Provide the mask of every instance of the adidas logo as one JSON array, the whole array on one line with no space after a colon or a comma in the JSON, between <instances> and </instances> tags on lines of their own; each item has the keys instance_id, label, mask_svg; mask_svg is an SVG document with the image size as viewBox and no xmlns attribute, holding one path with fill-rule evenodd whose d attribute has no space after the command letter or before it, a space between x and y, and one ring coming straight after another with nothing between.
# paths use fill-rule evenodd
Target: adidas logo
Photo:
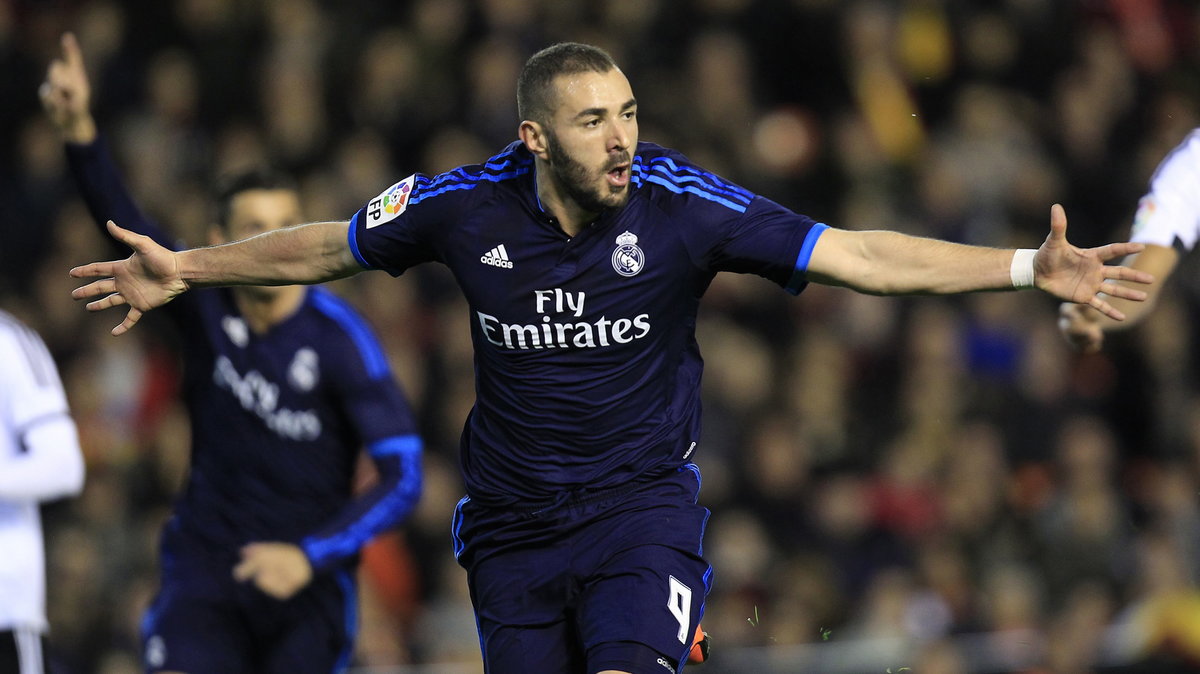
<instances>
[{"instance_id":1,"label":"adidas logo","mask_svg":"<svg viewBox=\"0 0 1200 674\"><path fill-rule=\"evenodd\" d=\"M510 260L504 244L500 244L484 254L480 257L480 261L485 264L497 267L510 269L513 268L513 264Z\"/></svg>"}]
</instances>

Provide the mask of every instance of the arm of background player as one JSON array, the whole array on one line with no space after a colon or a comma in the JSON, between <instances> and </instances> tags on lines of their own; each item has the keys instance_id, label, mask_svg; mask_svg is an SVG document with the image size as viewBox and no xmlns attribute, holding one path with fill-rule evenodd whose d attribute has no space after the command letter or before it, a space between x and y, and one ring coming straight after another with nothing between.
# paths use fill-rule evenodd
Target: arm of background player
<instances>
[{"instance_id":1,"label":"arm of background player","mask_svg":"<svg viewBox=\"0 0 1200 674\"><path fill-rule=\"evenodd\" d=\"M41 502L78 494L82 489L85 470L76 427L72 419L65 412L36 420L18 432L24 452L0 460L0 502Z\"/></svg>"},{"instance_id":2,"label":"arm of background player","mask_svg":"<svg viewBox=\"0 0 1200 674\"><path fill-rule=\"evenodd\" d=\"M1125 262L1128 267L1154 275L1155 282L1146 287L1147 299L1143 302L1134 302L1118 298L1108 298L1111 305L1126 316L1125 322L1115 321L1086 306L1068 303L1060 305L1059 327L1064 336L1071 345L1085 353L1094 353L1102 347L1105 332L1133 327L1145 318L1153 308L1161 293L1162 288L1178 263L1180 253L1173 248L1147 243L1145 249Z\"/></svg>"},{"instance_id":3,"label":"arm of background player","mask_svg":"<svg viewBox=\"0 0 1200 674\"><path fill-rule=\"evenodd\" d=\"M0 502L40 502L78 493L82 487L85 469L76 427L68 412L65 395L53 360L41 339L29 329L19 324L7 323L0 332L0 347L6 355L0 362L0 418L0 427L11 430L19 448L15 455L0 455Z\"/></svg>"},{"instance_id":4,"label":"arm of background player","mask_svg":"<svg viewBox=\"0 0 1200 674\"><path fill-rule=\"evenodd\" d=\"M64 141L69 168L95 222L103 234L106 220L114 220L131 230L151 237L168 248L174 244L161 229L144 216L128 192L104 142L100 137L90 109L90 87L82 54L75 37L68 32L62 39L62 58L54 60L48 68L46 79L39 89L39 95L46 113Z\"/></svg>"},{"instance_id":5,"label":"arm of background player","mask_svg":"<svg viewBox=\"0 0 1200 674\"><path fill-rule=\"evenodd\" d=\"M378 471L378 483L352 501L338 516L319 531L305 538L300 544L315 570L320 571L334 566L359 553L363 545L377 534L402 522L412 511L420 496L422 485L422 470L421 465L422 441L416 434L390 437L374 443L367 449Z\"/></svg>"},{"instance_id":6,"label":"arm of background player","mask_svg":"<svg viewBox=\"0 0 1200 674\"><path fill-rule=\"evenodd\" d=\"M316 573L333 566L359 553L364 544L377 534L399 522L412 510L421 490L420 441L414 436L398 436L372 444L370 450L379 474L379 483L351 503L328 527L296 544L276 541L252 542L242 547L240 560L233 570L233 578L240 582L252 581L259 590L276 599L287 600L309 584Z\"/></svg>"},{"instance_id":7,"label":"arm of background player","mask_svg":"<svg viewBox=\"0 0 1200 674\"><path fill-rule=\"evenodd\" d=\"M864 293L883 295L912 294L945 294L1014 288L1011 268L1015 251L959 244L884 231L854 231L827 229L817 241L808 262L807 276L810 281L848 287ZM1141 251L1141 244L1117 243L1090 249L1078 249L1066 241L1066 217L1060 205L1051 209L1051 231L1033 259L1034 286L1063 300L1089 305L1117 320L1124 317L1106 301L1104 295L1138 301L1145 299L1145 292L1115 284L1113 280L1126 280L1146 284L1154 279L1148 274L1124 267L1105 265L1108 260Z\"/></svg>"}]
</instances>

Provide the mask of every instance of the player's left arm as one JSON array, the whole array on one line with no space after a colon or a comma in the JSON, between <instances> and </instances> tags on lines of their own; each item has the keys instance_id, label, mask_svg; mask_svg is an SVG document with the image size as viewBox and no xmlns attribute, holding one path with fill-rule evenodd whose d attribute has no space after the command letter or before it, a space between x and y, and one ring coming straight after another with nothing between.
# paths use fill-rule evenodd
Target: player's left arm
<instances>
[{"instance_id":1,"label":"player's left arm","mask_svg":"<svg viewBox=\"0 0 1200 674\"><path fill-rule=\"evenodd\" d=\"M1116 243L1084 250L1071 245L1066 238L1066 217L1061 205L1052 207L1050 233L1036 253L966 245L884 231L825 230L814 245L807 269L808 281L847 287L864 293L881 295L942 294L1035 287L1065 301L1087 305L1115 320L1123 320L1124 315L1107 301L1108 296L1142 302L1147 293L1115 282L1119 280L1148 285L1154 278L1148 273L1123 266L1104 264L1108 261L1142 251L1142 244Z\"/></svg>"},{"instance_id":2,"label":"player's left arm","mask_svg":"<svg viewBox=\"0 0 1200 674\"><path fill-rule=\"evenodd\" d=\"M335 566L358 554L363 546L374 536L404 520L418 501L421 490L421 440L416 435L402 435L373 443L369 450L379 477L375 486L355 498L330 522L298 543L275 541L250 543L241 548L241 559L232 572L237 581L253 581L262 592L284 601L299 592L311 582L315 574Z\"/></svg>"}]
</instances>

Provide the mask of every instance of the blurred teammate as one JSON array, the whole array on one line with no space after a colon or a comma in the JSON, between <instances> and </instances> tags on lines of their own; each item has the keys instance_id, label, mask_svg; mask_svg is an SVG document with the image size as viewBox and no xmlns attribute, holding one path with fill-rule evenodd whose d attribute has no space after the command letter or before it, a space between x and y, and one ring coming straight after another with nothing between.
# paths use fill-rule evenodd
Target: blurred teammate
<instances>
[{"instance_id":1,"label":"blurred teammate","mask_svg":"<svg viewBox=\"0 0 1200 674\"><path fill-rule=\"evenodd\" d=\"M162 587L143 620L144 658L147 670L200 673L334 672L347 666L356 627L355 568L360 547L374 535L400 522L414 506L421 487L420 444L408 403L393 378L381 347L363 319L345 302L323 289L286 286L206 291L174 304L168 314L180 330L186 367L184 398L191 417L192 451L188 482L162 538ZM97 223L113 218L167 246L170 239L140 213L123 186L88 109L90 91L80 51L72 35L63 38L64 57L51 65L41 93L47 112L64 137L71 170ZM219 196L219 223L211 232L212 243L278 229L300 222L298 195L290 182L272 173L247 173L228 181ZM355 499L351 492L357 457L364 446L375 463L380 482Z\"/></svg>"},{"instance_id":2,"label":"blurred teammate","mask_svg":"<svg viewBox=\"0 0 1200 674\"><path fill-rule=\"evenodd\" d=\"M9 314L0 310L0 674L43 674L47 671L43 655L46 630L44 545L38 506L44 502L78 494L83 486L85 468L75 424L69 414L67 400L54 362L40 337Z\"/></svg>"},{"instance_id":3,"label":"blurred teammate","mask_svg":"<svg viewBox=\"0 0 1200 674\"><path fill-rule=\"evenodd\" d=\"M1140 199L1132 227L1131 240L1145 245L1144 250L1125 262L1129 267L1150 273L1158 280L1147 288L1148 300L1141 303L1134 303L1115 298L1110 301L1128 316L1125 322L1117 322L1084 306L1065 304L1060 307L1059 327L1071 345L1085 352L1096 352L1102 347L1105 331L1131 327L1146 317L1157 299L1162 287L1177 265L1181 254L1192 250L1200 237L1200 129L1195 129L1161 161L1150 181L1150 191Z\"/></svg>"},{"instance_id":4,"label":"blurred teammate","mask_svg":"<svg viewBox=\"0 0 1200 674\"><path fill-rule=\"evenodd\" d=\"M92 311L127 303L131 309L113 334L124 334L145 312L195 288L224 284L313 283L378 268L396 276L424 261L448 265L469 301L478 394L461 439L461 467L468 494L458 505L453 523L454 550L468 577L487 672L627 672L651 674L682 669L713 577L701 545L708 511L697 504L701 473L692 461L699 441L701 360L694 334L699 300L717 272L756 273L797 294L810 280L877 294L947 293L1032 287L1118 315L1096 292L1137 299L1142 293L1115 285L1110 279L1148 280L1147 276L1102 263L1141 248L1127 243L1082 251L1067 244L1062 208L1053 208L1050 235L1038 251L986 249L884 232L853 232L830 228L721 179L669 149L638 141L637 103L626 77L603 51L582 44L559 44L537 53L526 64L518 81L519 139L487 162L432 176L413 174L387 189L346 222L314 223L220 247L174 252L110 223L110 233L136 250L130 259L79 266L72 275L102 278L76 290L74 297L103 296L87 305Z\"/></svg>"}]
</instances>

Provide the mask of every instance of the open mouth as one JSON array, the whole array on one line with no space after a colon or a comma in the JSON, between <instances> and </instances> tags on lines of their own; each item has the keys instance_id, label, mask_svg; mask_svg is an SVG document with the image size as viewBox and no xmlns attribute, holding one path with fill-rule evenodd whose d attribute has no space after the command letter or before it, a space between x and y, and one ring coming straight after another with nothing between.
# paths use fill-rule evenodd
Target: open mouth
<instances>
[{"instance_id":1,"label":"open mouth","mask_svg":"<svg viewBox=\"0 0 1200 674\"><path fill-rule=\"evenodd\" d=\"M611 169L606 173L606 177L610 185L617 187L622 187L629 184L630 177L630 168L629 164L621 164Z\"/></svg>"}]
</instances>

